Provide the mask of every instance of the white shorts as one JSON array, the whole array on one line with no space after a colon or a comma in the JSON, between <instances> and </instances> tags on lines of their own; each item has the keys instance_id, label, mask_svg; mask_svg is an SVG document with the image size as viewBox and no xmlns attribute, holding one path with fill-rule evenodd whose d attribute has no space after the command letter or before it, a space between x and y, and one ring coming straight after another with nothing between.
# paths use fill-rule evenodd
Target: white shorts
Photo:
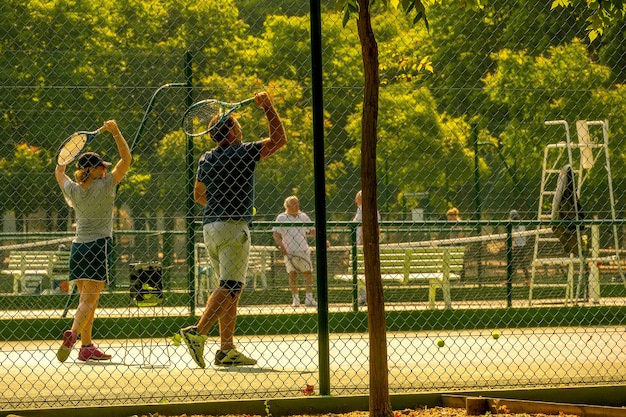
<instances>
[{"instance_id":1,"label":"white shorts","mask_svg":"<svg viewBox=\"0 0 626 417\"><path fill-rule=\"evenodd\" d=\"M204 225L203 230L204 240L212 267L218 274L218 279L225 281L237 281L245 284L250 248L250 234L248 223L244 221L219 221L210 223Z\"/></svg>"}]
</instances>

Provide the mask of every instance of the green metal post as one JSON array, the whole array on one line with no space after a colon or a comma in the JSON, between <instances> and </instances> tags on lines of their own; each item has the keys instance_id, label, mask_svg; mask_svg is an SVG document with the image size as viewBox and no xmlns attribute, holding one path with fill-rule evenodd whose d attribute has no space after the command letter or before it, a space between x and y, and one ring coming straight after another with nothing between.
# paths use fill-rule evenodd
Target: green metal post
<instances>
[{"instance_id":1,"label":"green metal post","mask_svg":"<svg viewBox=\"0 0 626 417\"><path fill-rule=\"evenodd\" d=\"M325 178L324 145L323 85L322 56L321 9L319 0L310 0L311 32L312 77L313 131L314 161L316 234L317 248L316 254L317 270L318 316L319 372L320 395L330 395L329 324L328 299L327 254L325 242L327 241L326 229Z\"/></svg>"},{"instance_id":2,"label":"green metal post","mask_svg":"<svg viewBox=\"0 0 626 417\"><path fill-rule=\"evenodd\" d=\"M162 248L163 256L162 260L163 280L163 285L166 290L171 290L171 277L169 272L171 267L173 263L173 243L172 245L173 237L171 231L165 231L162 235Z\"/></svg>"},{"instance_id":3,"label":"green metal post","mask_svg":"<svg viewBox=\"0 0 626 417\"><path fill-rule=\"evenodd\" d=\"M512 278L513 274L512 255L512 223L509 221L506 226L507 233L506 240L506 261L507 269L506 267L507 274L506 295L507 305L508 309L512 307Z\"/></svg>"},{"instance_id":4,"label":"green metal post","mask_svg":"<svg viewBox=\"0 0 626 417\"><path fill-rule=\"evenodd\" d=\"M350 227L351 256L352 286L352 290L353 312L358 312L358 296L359 298L358 289L358 271L357 248L357 229L360 225L352 224Z\"/></svg>"},{"instance_id":5,"label":"green metal post","mask_svg":"<svg viewBox=\"0 0 626 417\"><path fill-rule=\"evenodd\" d=\"M190 316L195 316L195 280L194 267L195 227L194 222L195 218L194 214L195 204L193 197L193 187L195 176L195 171L194 166L195 162L194 157L195 152L194 147L193 137L187 135L186 148L186 178L187 176L186 187L187 196L186 203L186 220L187 242L186 246L187 258L187 274L189 289L189 306ZM186 106L190 107L193 103L192 72L192 51L187 51L185 55L185 76L187 87Z\"/></svg>"},{"instance_id":6,"label":"green metal post","mask_svg":"<svg viewBox=\"0 0 626 417\"><path fill-rule=\"evenodd\" d=\"M480 222L481 218L480 182L479 157L478 130L477 125L473 124L472 127L472 139L474 151L474 200L475 210L474 219ZM482 280L482 262L479 256L477 259L477 280L480 286ZM476 227L476 235L480 236L482 232L482 229L479 222Z\"/></svg>"}]
</instances>

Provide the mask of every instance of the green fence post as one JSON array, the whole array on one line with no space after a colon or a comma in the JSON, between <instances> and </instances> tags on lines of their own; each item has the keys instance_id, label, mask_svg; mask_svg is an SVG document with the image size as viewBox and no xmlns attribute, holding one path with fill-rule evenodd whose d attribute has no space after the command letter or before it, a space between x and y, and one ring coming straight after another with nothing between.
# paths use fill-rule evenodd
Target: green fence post
<instances>
[{"instance_id":1,"label":"green fence post","mask_svg":"<svg viewBox=\"0 0 626 417\"><path fill-rule=\"evenodd\" d=\"M313 124L315 197L316 219L316 235L318 246L316 257L318 268L317 274L318 302L319 373L320 395L330 395L330 377L328 305L328 290L326 238L326 218L324 146L324 122L322 48L321 21L321 5L319 0L310 0L310 9L312 80Z\"/></svg>"},{"instance_id":2,"label":"green fence post","mask_svg":"<svg viewBox=\"0 0 626 417\"><path fill-rule=\"evenodd\" d=\"M189 293L189 310L190 316L195 316L195 281L194 266L195 226L194 222L195 202L193 199L193 189L195 177L194 142L192 136L187 136L186 147L186 164L187 168L186 173L187 178L186 185L187 196L186 203L186 222L187 240L186 244L187 262L187 273ZM192 52L188 50L185 54L185 76L187 84L186 106L190 107L193 103L192 70Z\"/></svg>"},{"instance_id":3,"label":"green fence post","mask_svg":"<svg viewBox=\"0 0 626 417\"><path fill-rule=\"evenodd\" d=\"M162 264L163 276L163 284L164 288L168 290L171 289L171 279L169 271L172 264L173 254L172 234L169 230L163 233L162 253L163 252Z\"/></svg>"},{"instance_id":4,"label":"green fence post","mask_svg":"<svg viewBox=\"0 0 626 417\"><path fill-rule=\"evenodd\" d=\"M357 229L359 225L355 224L351 224L350 227L351 258L352 284L352 296L353 312L358 312L358 296L359 298L358 290L358 271L357 248Z\"/></svg>"},{"instance_id":5,"label":"green fence post","mask_svg":"<svg viewBox=\"0 0 626 417\"><path fill-rule=\"evenodd\" d=\"M512 280L513 276L512 251L512 223L510 220L506 225L507 234L506 239L506 277L506 293L507 307L510 308L512 307Z\"/></svg>"}]
</instances>

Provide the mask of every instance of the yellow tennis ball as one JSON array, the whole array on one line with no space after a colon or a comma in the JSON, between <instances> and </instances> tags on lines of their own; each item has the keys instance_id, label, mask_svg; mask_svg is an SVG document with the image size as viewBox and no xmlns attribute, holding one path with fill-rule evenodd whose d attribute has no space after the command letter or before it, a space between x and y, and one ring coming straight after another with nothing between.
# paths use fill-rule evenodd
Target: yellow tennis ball
<instances>
[{"instance_id":1,"label":"yellow tennis ball","mask_svg":"<svg viewBox=\"0 0 626 417\"><path fill-rule=\"evenodd\" d=\"M257 211L256 207L253 207L252 210L252 214L253 216L256 215Z\"/></svg>"},{"instance_id":2,"label":"yellow tennis ball","mask_svg":"<svg viewBox=\"0 0 626 417\"><path fill-rule=\"evenodd\" d=\"M495 341L496 340L500 337L500 333L497 331L493 331L492 333L492 337Z\"/></svg>"},{"instance_id":3,"label":"yellow tennis ball","mask_svg":"<svg viewBox=\"0 0 626 417\"><path fill-rule=\"evenodd\" d=\"M445 343L443 339L438 339L437 342L437 346L441 348L442 347L444 347Z\"/></svg>"}]
</instances>

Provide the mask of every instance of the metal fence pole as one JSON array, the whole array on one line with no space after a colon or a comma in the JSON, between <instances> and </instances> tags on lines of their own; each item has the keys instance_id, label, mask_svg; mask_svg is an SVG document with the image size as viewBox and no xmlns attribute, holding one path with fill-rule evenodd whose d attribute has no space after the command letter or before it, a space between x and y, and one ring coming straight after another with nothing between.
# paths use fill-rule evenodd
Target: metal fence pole
<instances>
[{"instance_id":1,"label":"metal fence pole","mask_svg":"<svg viewBox=\"0 0 626 417\"><path fill-rule=\"evenodd\" d=\"M316 252L317 270L318 308L319 366L320 395L330 395L329 329L328 322L328 291L326 238L326 219L324 141L323 86L322 56L321 9L319 0L311 0L310 4L311 14L311 38L312 72L313 129L314 156L315 198L316 220L316 239L318 243Z\"/></svg>"},{"instance_id":2,"label":"metal fence pole","mask_svg":"<svg viewBox=\"0 0 626 417\"><path fill-rule=\"evenodd\" d=\"M186 172L187 176L186 189L187 193L186 206L186 214L185 218L186 222L187 238L186 246L187 250L187 262L188 268L187 275L189 286L189 310L190 316L195 316L195 284L194 265L195 259L191 256L194 252L195 236L194 214L195 204L193 199L194 169L194 146L193 137L187 135L186 148L186 164L187 168ZM186 107L193 105L192 60L192 52L188 50L185 54L185 76L187 83Z\"/></svg>"}]
</instances>

